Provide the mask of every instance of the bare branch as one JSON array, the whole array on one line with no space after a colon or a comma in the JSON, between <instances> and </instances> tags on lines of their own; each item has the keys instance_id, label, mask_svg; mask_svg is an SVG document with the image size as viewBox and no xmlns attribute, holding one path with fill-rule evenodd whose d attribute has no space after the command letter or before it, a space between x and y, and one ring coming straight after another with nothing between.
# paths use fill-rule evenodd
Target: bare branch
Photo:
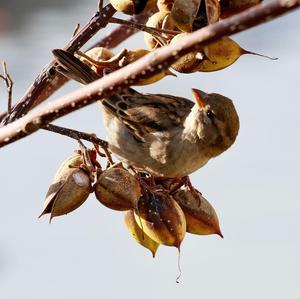
<instances>
[{"instance_id":1,"label":"bare branch","mask_svg":"<svg viewBox=\"0 0 300 299\"><path fill-rule=\"evenodd\" d=\"M43 129L49 131L63 135L77 140L80 139L85 140L98 145L107 149L108 147L108 142L99 138L94 134L91 134L83 132L68 128L62 127L55 125L51 124L47 124Z\"/></svg>"},{"instance_id":2,"label":"bare branch","mask_svg":"<svg viewBox=\"0 0 300 299\"><path fill-rule=\"evenodd\" d=\"M180 31L166 30L153 27L149 27L143 24L138 23L127 20L123 20L118 18L113 17L110 19L110 23L112 23L124 25L128 27L132 27L138 30L146 32L152 35L156 36L158 35L161 39L161 35L164 34L168 35L173 37L174 36L183 32Z\"/></svg>"},{"instance_id":3,"label":"bare branch","mask_svg":"<svg viewBox=\"0 0 300 299\"><path fill-rule=\"evenodd\" d=\"M74 29L72 36L73 37L77 34L80 28L80 24L78 23L77 23Z\"/></svg>"},{"instance_id":4,"label":"bare branch","mask_svg":"<svg viewBox=\"0 0 300 299\"><path fill-rule=\"evenodd\" d=\"M28 135L36 131L56 119L78 109L119 91L150 75L160 72L162 68L167 68L179 58L183 55L192 51L196 51L210 43L215 41L224 36L227 36L247 29L270 20L285 13L293 10L300 6L300 0L276 0L265 5L260 5L217 23L208 26L190 34L187 37L180 40L175 43L159 49L124 67L82 88L64 96L51 103L46 107L41 108L5 127L0 130L0 147L4 146Z\"/></svg>"},{"instance_id":5,"label":"bare branch","mask_svg":"<svg viewBox=\"0 0 300 299\"><path fill-rule=\"evenodd\" d=\"M112 159L111 154L108 148L109 145L108 142L99 138L94 134L91 134L79 131L72 129L59 126L51 124L47 124L43 129L49 131L63 135L74 139L78 141L83 140L89 141L90 142L101 147L104 151L106 157L111 164L113 164L113 160ZM99 154L101 154L100 151Z\"/></svg>"},{"instance_id":6,"label":"bare branch","mask_svg":"<svg viewBox=\"0 0 300 299\"><path fill-rule=\"evenodd\" d=\"M103 8L103 0L99 0L98 3L98 11L101 11Z\"/></svg>"},{"instance_id":7,"label":"bare branch","mask_svg":"<svg viewBox=\"0 0 300 299\"><path fill-rule=\"evenodd\" d=\"M1 77L4 81L5 82L8 95L7 100L7 114L9 115L11 114L12 102L12 98L13 82L7 70L7 66L5 61L3 61L2 64L3 74L5 75L0 75L0 79Z\"/></svg>"}]
</instances>

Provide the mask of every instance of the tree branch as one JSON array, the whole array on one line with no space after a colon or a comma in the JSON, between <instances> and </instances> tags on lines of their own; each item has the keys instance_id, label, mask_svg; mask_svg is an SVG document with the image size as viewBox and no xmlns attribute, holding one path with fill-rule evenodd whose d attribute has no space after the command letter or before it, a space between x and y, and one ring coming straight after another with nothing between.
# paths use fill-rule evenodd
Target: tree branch
<instances>
[{"instance_id":1,"label":"tree branch","mask_svg":"<svg viewBox=\"0 0 300 299\"><path fill-rule=\"evenodd\" d=\"M62 97L51 103L46 107L41 108L8 125L0 130L0 147L4 146L28 135L36 131L56 119L78 109L119 91L150 75L160 72L162 68L167 68L184 54L200 49L204 46L221 38L247 29L262 23L267 22L276 17L293 10L300 6L300 0L276 0L264 5L260 5L217 23L208 26L190 34L187 37L180 40L175 43L159 49L143 57L137 61L98 80L84 87Z\"/></svg>"},{"instance_id":2,"label":"tree branch","mask_svg":"<svg viewBox=\"0 0 300 299\"><path fill-rule=\"evenodd\" d=\"M62 127L55 125L51 124L47 124L43 129L63 135L77 140L80 139L85 140L98 145L104 148L108 148L108 142L99 138L94 134L91 134L83 132L68 128Z\"/></svg>"},{"instance_id":3,"label":"tree branch","mask_svg":"<svg viewBox=\"0 0 300 299\"><path fill-rule=\"evenodd\" d=\"M70 80L58 72L56 74L54 68L49 68L52 62L48 66L48 74L45 75L49 77L44 77L45 68L39 75L29 89L22 98L17 105L12 108L16 114L23 116L29 112L32 109L44 101L49 97L56 91ZM121 25L112 31L98 42L91 46L89 49L96 47L104 47L109 49L117 46L125 40L140 30L123 25ZM145 23L149 16L157 10L151 10L143 13L132 17L127 21L141 23ZM0 127L19 118L19 117L10 118L7 116L11 113L0 113ZM78 32L79 28L78 23L75 29L73 35L74 37ZM16 112L20 109L23 111L19 113ZM99 5L101 5L101 1L99 1ZM29 101L29 105L25 104ZM107 26L104 23L103 27ZM85 36L82 33L81 36ZM53 78L50 78L52 74ZM46 82L48 78L49 82Z\"/></svg>"},{"instance_id":4,"label":"tree branch","mask_svg":"<svg viewBox=\"0 0 300 299\"><path fill-rule=\"evenodd\" d=\"M7 70L7 66L5 61L2 62L3 75L0 75L0 79L1 77L4 81L6 85L8 95L7 104L7 113L9 114L11 113L12 103L12 96L13 82Z\"/></svg>"},{"instance_id":5,"label":"tree branch","mask_svg":"<svg viewBox=\"0 0 300 299\"><path fill-rule=\"evenodd\" d=\"M98 138L95 134L91 134L83 132L68 128L62 127L55 125L51 124L47 124L43 129L49 131L65 136L69 137L78 141L83 140L89 141L90 142L101 147L104 151L105 155L110 163L113 164L113 160L112 159L111 154L108 148L109 145L108 142L102 139ZM99 154L101 155L100 151Z\"/></svg>"},{"instance_id":6,"label":"tree branch","mask_svg":"<svg viewBox=\"0 0 300 299\"><path fill-rule=\"evenodd\" d=\"M38 76L22 98L12 109L11 114L2 115L2 125L7 124L25 115L33 108L45 100L65 83L68 79L56 72L55 65L55 59L48 64ZM66 51L74 52L83 46L91 37L97 33L99 29L106 26L111 16L113 16L116 11L109 3L100 11L96 12L89 22L80 30L72 38L64 48Z\"/></svg>"}]
</instances>

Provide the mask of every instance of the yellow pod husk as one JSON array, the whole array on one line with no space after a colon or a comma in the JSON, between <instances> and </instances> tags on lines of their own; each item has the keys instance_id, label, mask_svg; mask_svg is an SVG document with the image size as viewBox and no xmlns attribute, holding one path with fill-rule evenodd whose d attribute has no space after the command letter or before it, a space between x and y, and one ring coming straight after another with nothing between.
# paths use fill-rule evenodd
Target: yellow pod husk
<instances>
[{"instance_id":1,"label":"yellow pod husk","mask_svg":"<svg viewBox=\"0 0 300 299\"><path fill-rule=\"evenodd\" d=\"M160 29L175 30L177 29L170 15L170 13L166 12L158 12L154 14L148 19L148 20L146 24L148 27L152 27ZM150 50L157 48L161 46L157 40L150 34L145 32L144 35L144 40L147 46ZM166 37L168 36L164 36L162 33L162 36Z\"/></svg>"},{"instance_id":2,"label":"yellow pod husk","mask_svg":"<svg viewBox=\"0 0 300 299\"><path fill-rule=\"evenodd\" d=\"M199 51L194 51L180 57L175 63L173 63L171 67L175 70L181 73L192 73L197 71L199 66L203 60L203 56L201 52ZM183 38L189 34L187 33L182 33L177 35L172 39L171 44Z\"/></svg>"},{"instance_id":3,"label":"yellow pod husk","mask_svg":"<svg viewBox=\"0 0 300 299\"><path fill-rule=\"evenodd\" d=\"M223 238L223 236L220 229L219 222L217 215L212 205L200 194L196 195L190 191L186 190L178 190L173 196L178 203L182 209L186 218L187 232L194 234L203 235L217 234Z\"/></svg>"},{"instance_id":4,"label":"yellow pod husk","mask_svg":"<svg viewBox=\"0 0 300 299\"><path fill-rule=\"evenodd\" d=\"M135 219L133 209L129 211L125 212L124 219L128 230L132 236L138 243L151 251L153 257L155 257L156 252L159 246L159 244L152 239L144 232L142 230L138 225Z\"/></svg>"},{"instance_id":5,"label":"yellow pod husk","mask_svg":"<svg viewBox=\"0 0 300 299\"><path fill-rule=\"evenodd\" d=\"M274 58L243 49L235 41L228 37L224 37L219 40L205 47L204 48L205 59L201 63L197 68L198 71L203 72L209 72L221 70L233 64L241 56L246 54L259 56L265 58L272 60L276 60L278 58Z\"/></svg>"},{"instance_id":6,"label":"yellow pod husk","mask_svg":"<svg viewBox=\"0 0 300 299\"><path fill-rule=\"evenodd\" d=\"M153 73L150 74L152 75L145 76L139 80L138 81L135 85L139 85L140 86L145 85L152 84L162 79L166 76L172 75L170 76L177 76L168 69L163 69ZM139 48L127 52L126 54L121 60L119 64L122 67L131 63L137 60L150 52L149 50Z\"/></svg>"},{"instance_id":7,"label":"yellow pod husk","mask_svg":"<svg viewBox=\"0 0 300 299\"><path fill-rule=\"evenodd\" d=\"M85 52L85 54L91 58L96 61L105 61L110 59L115 55L113 51L110 50L103 47L95 47ZM82 58L80 59L88 64L90 63L84 58Z\"/></svg>"},{"instance_id":8,"label":"yellow pod husk","mask_svg":"<svg viewBox=\"0 0 300 299\"><path fill-rule=\"evenodd\" d=\"M173 246L180 248L181 243L184 238L186 230L186 222L184 214L180 207L173 198L163 192L156 192L155 195L151 194L147 197L149 198L143 197L139 200L138 208L135 212L135 220L139 226L144 232L147 235L157 243L169 246Z\"/></svg>"},{"instance_id":9,"label":"yellow pod husk","mask_svg":"<svg viewBox=\"0 0 300 299\"><path fill-rule=\"evenodd\" d=\"M132 209L136 206L139 199L141 195L141 189L139 184L135 177L126 170L122 168L111 168L104 171L99 177L95 185L95 194L97 199L105 206L111 209L119 211L123 211Z\"/></svg>"},{"instance_id":10,"label":"yellow pod husk","mask_svg":"<svg viewBox=\"0 0 300 299\"><path fill-rule=\"evenodd\" d=\"M91 49L84 53L86 55L93 60L91 61L84 57L80 57L81 62L82 61L86 64L90 66L92 70L98 74L103 75L102 72L103 70L99 71L101 72L99 74L98 66L91 62L93 61L98 62L102 62L107 61L113 57L114 57L114 53L110 50L103 47L95 47Z\"/></svg>"},{"instance_id":11,"label":"yellow pod husk","mask_svg":"<svg viewBox=\"0 0 300 299\"><path fill-rule=\"evenodd\" d=\"M175 24L181 31L186 32L191 32L192 30L193 23L197 15L200 6L201 0L175 0L173 4L171 12L171 16Z\"/></svg>"},{"instance_id":12,"label":"yellow pod husk","mask_svg":"<svg viewBox=\"0 0 300 299\"><path fill-rule=\"evenodd\" d=\"M244 54L242 50L238 44L229 37L225 37L203 48L207 59L203 60L201 64L197 68L198 71L203 72L209 72L221 70L231 65L243 54Z\"/></svg>"}]
</instances>

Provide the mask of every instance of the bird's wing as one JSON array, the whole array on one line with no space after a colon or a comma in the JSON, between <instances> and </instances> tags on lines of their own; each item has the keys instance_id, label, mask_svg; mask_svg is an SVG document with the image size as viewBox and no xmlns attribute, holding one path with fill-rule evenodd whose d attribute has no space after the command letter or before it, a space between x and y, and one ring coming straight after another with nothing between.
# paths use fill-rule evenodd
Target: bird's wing
<instances>
[{"instance_id":1,"label":"bird's wing","mask_svg":"<svg viewBox=\"0 0 300 299\"><path fill-rule=\"evenodd\" d=\"M119 93L102 100L102 103L107 110L118 118L132 133L137 140L143 142L147 134L159 132L170 131L170 128L178 127L182 126L185 119L190 112L194 104L193 102L185 98L162 94L142 94L130 88Z\"/></svg>"},{"instance_id":2,"label":"bird's wing","mask_svg":"<svg viewBox=\"0 0 300 299\"><path fill-rule=\"evenodd\" d=\"M147 134L166 131L169 132L171 128L182 126L185 119L193 107L194 103L186 98L173 96L165 94L142 94L130 88L127 88L107 98L101 100L104 107L124 124L138 141L144 142ZM89 66L77 58L71 53L60 49L56 49L52 51L56 59L59 66L59 71L68 77L84 84L87 84L101 77L96 73Z\"/></svg>"}]
</instances>

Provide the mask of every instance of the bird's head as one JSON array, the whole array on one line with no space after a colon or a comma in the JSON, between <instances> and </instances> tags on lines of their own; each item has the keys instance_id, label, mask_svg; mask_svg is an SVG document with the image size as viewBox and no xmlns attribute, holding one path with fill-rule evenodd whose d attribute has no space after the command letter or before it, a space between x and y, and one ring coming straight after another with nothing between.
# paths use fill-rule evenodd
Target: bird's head
<instances>
[{"instance_id":1,"label":"bird's head","mask_svg":"<svg viewBox=\"0 0 300 299\"><path fill-rule=\"evenodd\" d=\"M208 94L197 89L191 89L196 102L194 109L193 109L197 115L198 122L197 123L197 134L208 146L207 150L210 157L214 157L220 154L230 147L234 142L239 130L239 118L232 101L228 98L216 93Z\"/></svg>"}]
</instances>

